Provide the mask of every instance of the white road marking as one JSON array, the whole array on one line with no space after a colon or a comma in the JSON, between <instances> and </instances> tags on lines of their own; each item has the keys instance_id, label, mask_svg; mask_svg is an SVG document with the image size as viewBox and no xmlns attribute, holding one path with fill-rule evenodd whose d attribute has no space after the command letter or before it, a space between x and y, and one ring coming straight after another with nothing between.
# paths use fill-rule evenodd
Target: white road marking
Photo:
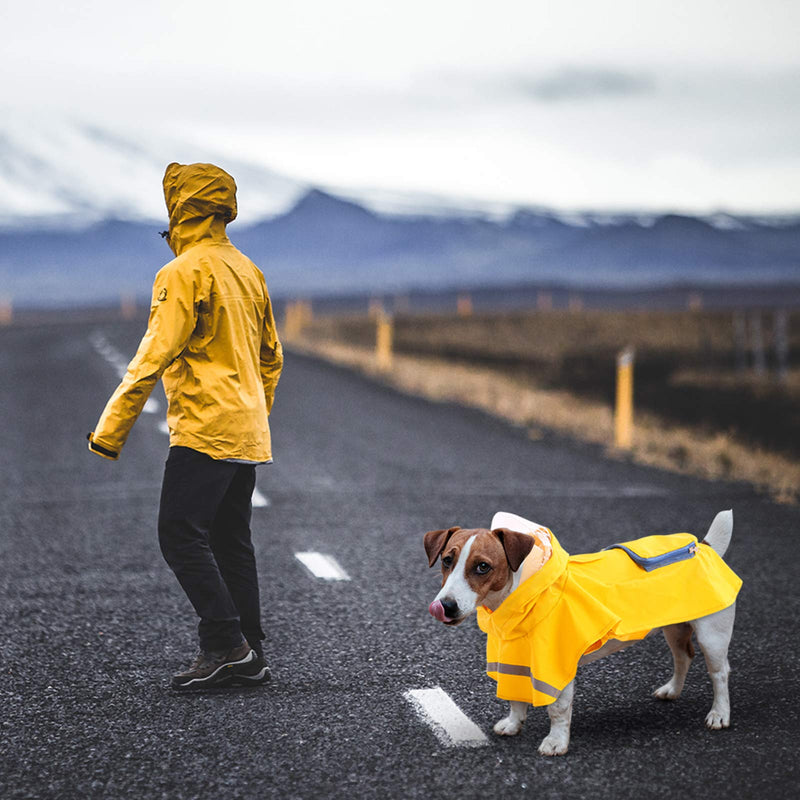
<instances>
[{"instance_id":1,"label":"white road marking","mask_svg":"<svg viewBox=\"0 0 800 800\"><path fill-rule=\"evenodd\" d=\"M159 412L160 408L160 403L156 400L152 398L148 398L143 408L143 412L150 414L155 414Z\"/></svg>"},{"instance_id":2,"label":"white road marking","mask_svg":"<svg viewBox=\"0 0 800 800\"><path fill-rule=\"evenodd\" d=\"M158 424L158 430L162 433L166 435L170 434L169 426L166 420L161 420Z\"/></svg>"},{"instance_id":3,"label":"white road marking","mask_svg":"<svg viewBox=\"0 0 800 800\"><path fill-rule=\"evenodd\" d=\"M412 705L417 714L432 730L442 744L449 747L478 747L486 745L488 741L484 733L457 705L441 687L405 691L404 696Z\"/></svg>"},{"instance_id":4,"label":"white road marking","mask_svg":"<svg viewBox=\"0 0 800 800\"><path fill-rule=\"evenodd\" d=\"M269 507L270 503L269 499L262 494L257 487L255 487L252 496L252 506L255 508Z\"/></svg>"},{"instance_id":5,"label":"white road marking","mask_svg":"<svg viewBox=\"0 0 800 800\"><path fill-rule=\"evenodd\" d=\"M297 552L294 556L316 577L328 580L337 580L348 581L351 579L344 570L333 557L316 552Z\"/></svg>"}]
</instances>

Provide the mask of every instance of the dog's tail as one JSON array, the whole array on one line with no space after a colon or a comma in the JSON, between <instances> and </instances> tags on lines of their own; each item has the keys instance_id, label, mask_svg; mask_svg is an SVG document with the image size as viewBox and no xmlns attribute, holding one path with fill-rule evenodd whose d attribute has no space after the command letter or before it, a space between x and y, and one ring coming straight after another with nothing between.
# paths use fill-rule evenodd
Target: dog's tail
<instances>
[{"instance_id":1,"label":"dog's tail","mask_svg":"<svg viewBox=\"0 0 800 800\"><path fill-rule=\"evenodd\" d=\"M703 541L714 549L721 556L723 557L729 546L733 529L733 514L732 510L726 510L718 513L714 519Z\"/></svg>"}]
</instances>

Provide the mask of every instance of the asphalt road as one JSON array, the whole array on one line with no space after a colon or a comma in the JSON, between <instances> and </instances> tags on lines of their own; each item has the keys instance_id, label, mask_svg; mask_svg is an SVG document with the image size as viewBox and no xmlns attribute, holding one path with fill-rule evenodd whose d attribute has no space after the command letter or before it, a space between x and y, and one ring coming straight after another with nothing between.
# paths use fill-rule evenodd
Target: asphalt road
<instances>
[{"instance_id":1,"label":"asphalt road","mask_svg":"<svg viewBox=\"0 0 800 800\"><path fill-rule=\"evenodd\" d=\"M272 683L261 689L188 696L170 693L168 676L194 656L194 615L158 552L155 528L160 479L168 445L157 413L142 416L117 464L90 455L84 440L118 379L107 358L98 352L98 332L125 357L133 354L142 325L63 325L0 329L0 797L274 798L510 798L796 797L800 724L797 642L800 508L776 505L739 484L705 482L606 458L600 449L550 437L531 442L525 432L472 411L408 397L331 366L289 354L273 417L275 465L259 468L258 487L270 505L254 510L254 537L259 557ZM718 510L733 507L736 521L729 561L744 580L732 648L732 728L712 733L703 726L712 691L701 657L696 659L679 702L659 703L650 693L670 676L670 655L660 635L580 671L569 755L544 759L536 750L548 727L545 710L534 709L522 734L512 739L494 737L490 728L505 712L483 670L483 638L474 621L450 630L430 618L426 609L438 586L437 571L427 569L421 534L437 527L486 525L497 509L519 513L551 527L569 552L583 552L642 535L688 530L702 534ZM404 691L440 686L489 737L483 748L446 747L416 714ZM333 555L352 580L332 582L315 578L295 557L299 550Z\"/></svg>"}]
</instances>

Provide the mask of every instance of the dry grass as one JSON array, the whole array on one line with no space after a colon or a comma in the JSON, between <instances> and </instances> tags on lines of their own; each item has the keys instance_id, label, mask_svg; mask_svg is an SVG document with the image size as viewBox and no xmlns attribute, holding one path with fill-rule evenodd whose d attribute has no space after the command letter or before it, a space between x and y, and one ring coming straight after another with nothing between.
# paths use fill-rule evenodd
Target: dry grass
<instances>
[{"instance_id":1,"label":"dry grass","mask_svg":"<svg viewBox=\"0 0 800 800\"><path fill-rule=\"evenodd\" d=\"M395 355L391 371L383 372L377 366L373 349L316 337L290 343L294 348L355 369L407 392L442 402L453 402L480 409L527 427L531 438L539 438L544 427L582 440L605 445L613 457L631 457L638 462L704 478L746 481L782 502L796 502L800 494L800 464L784 456L743 444L724 434L712 434L667 422L651 414L637 413L634 444L631 453L615 451L610 445L613 438L613 415L610 407L602 403L578 397L565 391L537 387L491 368L468 366L429 356Z\"/></svg>"}]
</instances>

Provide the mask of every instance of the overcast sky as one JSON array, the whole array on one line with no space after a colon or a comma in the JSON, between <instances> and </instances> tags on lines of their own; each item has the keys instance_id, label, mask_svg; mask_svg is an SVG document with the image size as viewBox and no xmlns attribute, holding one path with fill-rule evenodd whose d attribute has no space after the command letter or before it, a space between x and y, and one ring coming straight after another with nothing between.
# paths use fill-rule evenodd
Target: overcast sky
<instances>
[{"instance_id":1,"label":"overcast sky","mask_svg":"<svg viewBox=\"0 0 800 800\"><path fill-rule=\"evenodd\" d=\"M769 211L800 211L800 2L789 0L542 2L535 0L323 0L155 2L1 0L3 45L0 60L0 106L6 116L30 109L104 123L131 135L160 133L205 143L220 152L255 160L299 179L354 188L412 191L580 209L655 209Z\"/></svg>"}]
</instances>

